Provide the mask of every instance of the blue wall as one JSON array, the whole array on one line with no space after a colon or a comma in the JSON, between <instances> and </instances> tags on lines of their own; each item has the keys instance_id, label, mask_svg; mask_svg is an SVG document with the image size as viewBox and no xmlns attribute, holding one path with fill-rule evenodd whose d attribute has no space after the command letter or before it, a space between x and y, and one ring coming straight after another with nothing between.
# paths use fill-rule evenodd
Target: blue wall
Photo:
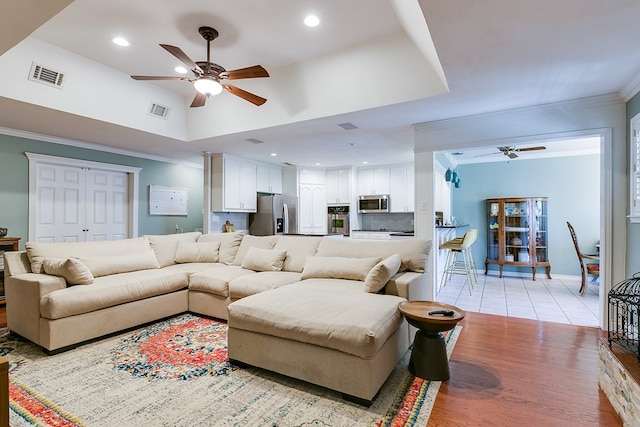
<instances>
[{"instance_id":1,"label":"blue wall","mask_svg":"<svg viewBox=\"0 0 640 427\"><path fill-rule=\"evenodd\" d=\"M452 211L456 218L474 228L478 228L478 239L473 248L473 255L478 267L483 266L486 258L486 245L487 233L485 228L486 220L485 199L508 197L548 197L549 255L552 277L554 273L564 275L580 275L579 265L566 223L571 222L577 232L581 249L588 254L595 251L594 245L599 241L600 201L600 155L585 155L565 158L522 160L460 165L457 169L462 182L461 188L452 189ZM505 267L504 271L517 271L530 273L530 268ZM497 269L497 265L491 265L489 269ZM538 274L542 274L543 269L539 269Z\"/></svg>"},{"instance_id":2,"label":"blue wall","mask_svg":"<svg viewBox=\"0 0 640 427\"><path fill-rule=\"evenodd\" d=\"M176 224L186 232L202 227L203 183L203 169L199 168L116 154L0 134L0 198L3 206L0 210L0 227L8 227L10 237L21 237L21 249L28 238L28 159L24 153L28 152L142 168L139 175L139 235L175 233ZM152 216L148 214L148 189L151 184L156 185L189 188L188 216Z\"/></svg>"}]
</instances>

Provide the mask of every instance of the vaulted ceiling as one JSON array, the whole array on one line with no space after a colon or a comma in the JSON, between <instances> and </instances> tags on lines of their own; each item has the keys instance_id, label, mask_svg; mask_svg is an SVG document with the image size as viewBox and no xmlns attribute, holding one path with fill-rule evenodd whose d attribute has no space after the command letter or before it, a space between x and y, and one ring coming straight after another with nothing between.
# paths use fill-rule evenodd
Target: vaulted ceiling
<instances>
[{"instance_id":1,"label":"vaulted ceiling","mask_svg":"<svg viewBox=\"0 0 640 427\"><path fill-rule=\"evenodd\" d=\"M503 0L348 0L270 0L173 1L169 0L57 0L45 2L1 0L0 35L0 124L6 134L14 130L153 156L198 163L201 151L225 152L275 163L334 166L368 162L372 164L411 161L413 148L412 124L613 93L626 97L634 93L640 77L640 57L638 53L640 3L634 0L541 0L534 2ZM158 45L162 43L178 46L195 61L206 60L206 43L197 31L202 24L216 28L221 35L211 43L212 60L230 70L261 63L272 76L266 79L236 80L232 84L269 99L261 108L225 92L209 99L203 108L188 108L195 93L191 83L178 81L152 83L131 80L129 74L174 75L178 61ZM27 79L33 62L65 74L63 88L54 88ZM160 119L147 113L153 102L168 107L168 117ZM301 21L310 12L321 19L319 27L306 28ZM123 49L110 41L115 36L127 37L132 45ZM352 123L357 129L343 130L340 123Z\"/></svg>"}]
</instances>

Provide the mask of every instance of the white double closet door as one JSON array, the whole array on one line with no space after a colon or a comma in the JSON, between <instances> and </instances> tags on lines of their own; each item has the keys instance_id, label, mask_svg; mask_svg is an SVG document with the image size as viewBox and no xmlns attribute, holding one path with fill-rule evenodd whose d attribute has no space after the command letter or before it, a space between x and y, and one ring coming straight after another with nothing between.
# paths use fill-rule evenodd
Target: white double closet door
<instances>
[{"instance_id":1,"label":"white double closet door","mask_svg":"<svg viewBox=\"0 0 640 427\"><path fill-rule=\"evenodd\" d=\"M135 219L138 210L134 208L132 190L134 183L130 168L125 167L66 159L38 157L32 164L32 157L28 154L30 161L30 241L45 242L68 242L110 240L122 239L133 236L137 226Z\"/></svg>"}]
</instances>

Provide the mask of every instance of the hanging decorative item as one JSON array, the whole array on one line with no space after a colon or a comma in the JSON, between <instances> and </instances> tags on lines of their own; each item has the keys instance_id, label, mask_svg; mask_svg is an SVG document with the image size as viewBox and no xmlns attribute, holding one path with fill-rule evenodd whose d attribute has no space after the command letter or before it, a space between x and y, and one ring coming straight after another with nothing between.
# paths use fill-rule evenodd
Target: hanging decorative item
<instances>
[{"instance_id":1,"label":"hanging decorative item","mask_svg":"<svg viewBox=\"0 0 640 427\"><path fill-rule=\"evenodd\" d=\"M446 173L445 174L445 180L448 182L452 182L453 180L453 173L454 173L451 169L447 169Z\"/></svg>"},{"instance_id":2,"label":"hanging decorative item","mask_svg":"<svg viewBox=\"0 0 640 427\"><path fill-rule=\"evenodd\" d=\"M7 233L8 233L8 229L6 228L0 227L0 238L2 238L6 237Z\"/></svg>"},{"instance_id":3,"label":"hanging decorative item","mask_svg":"<svg viewBox=\"0 0 640 427\"><path fill-rule=\"evenodd\" d=\"M456 179L454 183L455 187L456 188L460 188L461 186L461 181L459 177L456 177Z\"/></svg>"}]
</instances>

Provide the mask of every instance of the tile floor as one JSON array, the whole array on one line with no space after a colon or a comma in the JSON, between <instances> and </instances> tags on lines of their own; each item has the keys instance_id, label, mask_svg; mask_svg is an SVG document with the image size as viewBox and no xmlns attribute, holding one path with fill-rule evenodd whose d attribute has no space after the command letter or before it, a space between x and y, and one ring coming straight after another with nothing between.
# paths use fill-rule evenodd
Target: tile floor
<instances>
[{"instance_id":1,"label":"tile floor","mask_svg":"<svg viewBox=\"0 0 640 427\"><path fill-rule=\"evenodd\" d=\"M476 312L578 325L598 327L599 305L598 286L590 283L587 292L583 297L579 295L580 277L564 279L547 279L545 274L536 275L536 281L523 277L500 277L478 273L478 281L470 296L466 281L466 276L456 275L436 296L437 301L453 305L463 310Z\"/></svg>"}]
</instances>

